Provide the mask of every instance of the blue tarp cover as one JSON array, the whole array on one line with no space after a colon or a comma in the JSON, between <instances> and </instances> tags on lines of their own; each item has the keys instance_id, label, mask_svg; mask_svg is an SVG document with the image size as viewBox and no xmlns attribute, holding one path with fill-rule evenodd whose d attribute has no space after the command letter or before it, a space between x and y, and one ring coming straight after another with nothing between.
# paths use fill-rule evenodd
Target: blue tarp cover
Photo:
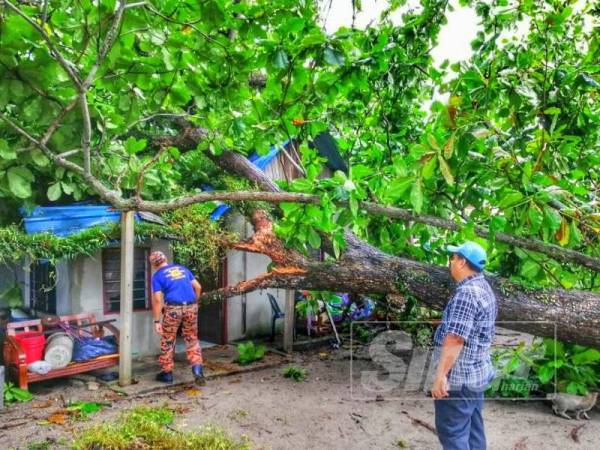
<instances>
[{"instance_id":1,"label":"blue tarp cover","mask_svg":"<svg viewBox=\"0 0 600 450\"><path fill-rule=\"evenodd\" d=\"M78 205L47 207L36 207L30 215L25 215L24 211L20 211L24 217L24 224L26 232L29 234L44 232L49 232L58 236L68 236L94 226L121 221L121 213L110 206L104 205L82 205Z\"/></svg>"},{"instance_id":2,"label":"blue tarp cover","mask_svg":"<svg viewBox=\"0 0 600 450\"><path fill-rule=\"evenodd\" d=\"M248 160L263 171L267 168L276 157L280 151L280 147L278 147L271 145L269 152L263 156L255 152L248 157ZM210 215L211 220L215 221L224 216L227 212L231 210L231 206L224 204L220 204ZM209 185L204 185L202 190L210 192L215 189ZM287 146L289 141L285 141L282 146Z\"/></svg>"}]
</instances>

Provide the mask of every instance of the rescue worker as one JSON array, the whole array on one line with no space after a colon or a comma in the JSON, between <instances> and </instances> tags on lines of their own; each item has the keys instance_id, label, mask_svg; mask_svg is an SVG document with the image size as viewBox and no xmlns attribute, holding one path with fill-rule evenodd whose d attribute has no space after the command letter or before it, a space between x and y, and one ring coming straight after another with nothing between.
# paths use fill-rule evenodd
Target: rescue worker
<instances>
[{"instance_id":1,"label":"rescue worker","mask_svg":"<svg viewBox=\"0 0 600 450\"><path fill-rule=\"evenodd\" d=\"M201 292L201 286L189 269L181 265L168 263L166 256L161 251L155 251L150 254L149 259L155 272L152 276L152 309L154 321L154 330L161 336L160 347L161 354L158 359L161 370L156 377L157 381L168 383L173 382L174 352L177 332L181 324L186 348L187 357L192 369L196 384L205 385L205 379L203 373L203 361L201 349L198 339L198 302Z\"/></svg>"}]
</instances>

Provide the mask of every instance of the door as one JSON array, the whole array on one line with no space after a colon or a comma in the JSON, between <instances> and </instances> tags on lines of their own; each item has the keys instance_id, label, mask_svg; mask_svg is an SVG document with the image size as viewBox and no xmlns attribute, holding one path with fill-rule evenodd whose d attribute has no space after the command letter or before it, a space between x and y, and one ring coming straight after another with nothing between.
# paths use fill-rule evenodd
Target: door
<instances>
[{"instance_id":1,"label":"door","mask_svg":"<svg viewBox=\"0 0 600 450\"><path fill-rule=\"evenodd\" d=\"M227 341L227 299L206 303L201 301L199 308L198 321L198 333L201 340L218 344L225 344ZM203 292L208 292L223 287L227 286L227 260L225 259L220 266L219 273L211 276L206 276L205 279L200 279Z\"/></svg>"}]
</instances>

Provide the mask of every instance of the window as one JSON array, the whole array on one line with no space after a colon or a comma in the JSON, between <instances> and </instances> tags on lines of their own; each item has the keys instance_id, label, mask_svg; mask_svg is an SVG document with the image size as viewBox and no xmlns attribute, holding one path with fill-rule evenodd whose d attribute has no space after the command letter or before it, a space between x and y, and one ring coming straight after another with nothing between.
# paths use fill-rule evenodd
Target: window
<instances>
[{"instance_id":1,"label":"window","mask_svg":"<svg viewBox=\"0 0 600 450\"><path fill-rule=\"evenodd\" d=\"M103 276L104 298L104 307L105 313L115 313L120 311L120 270L121 248L109 248L103 250ZM150 272L148 262L148 248L134 248L134 268L133 291L133 310L146 310L150 308L149 281Z\"/></svg>"},{"instance_id":2,"label":"window","mask_svg":"<svg viewBox=\"0 0 600 450\"><path fill-rule=\"evenodd\" d=\"M40 259L36 261L31 265L30 274L30 304L32 309L49 314L56 314L56 271L54 266L47 260Z\"/></svg>"}]
</instances>

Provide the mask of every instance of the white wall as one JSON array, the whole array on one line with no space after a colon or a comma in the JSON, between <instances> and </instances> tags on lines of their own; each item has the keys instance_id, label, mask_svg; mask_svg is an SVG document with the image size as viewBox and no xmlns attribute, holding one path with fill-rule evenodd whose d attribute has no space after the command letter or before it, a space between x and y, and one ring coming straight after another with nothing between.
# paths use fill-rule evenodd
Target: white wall
<instances>
[{"instance_id":1,"label":"white wall","mask_svg":"<svg viewBox=\"0 0 600 450\"><path fill-rule=\"evenodd\" d=\"M102 270L102 251L98 251L92 256L80 256L69 262L70 269L69 280L71 304L70 309L66 314L72 314L82 312L91 312L95 313L97 320L116 319L115 325L120 328L120 316L116 313L104 314L103 301ZM159 353L159 339L153 330L153 324L151 310L146 311L134 311L133 318L132 350L134 358L149 355L155 355ZM168 241L157 240L151 242L150 251L161 250L171 260L172 252Z\"/></svg>"},{"instance_id":2,"label":"white wall","mask_svg":"<svg viewBox=\"0 0 600 450\"><path fill-rule=\"evenodd\" d=\"M228 299L227 312L228 341L271 335L271 307L267 297L267 291L275 296L282 311L285 309L285 289L270 289L262 291L255 291ZM231 250L227 254L227 281L230 286L244 280L250 279L266 271L271 259L263 255ZM238 213L231 213L228 219L227 228L240 234L240 238L246 238L251 236L253 232L252 226ZM283 320L277 320L277 332L281 332L283 325ZM246 327L244 331L244 319L243 306L244 298L246 303L245 320Z\"/></svg>"}]
</instances>

